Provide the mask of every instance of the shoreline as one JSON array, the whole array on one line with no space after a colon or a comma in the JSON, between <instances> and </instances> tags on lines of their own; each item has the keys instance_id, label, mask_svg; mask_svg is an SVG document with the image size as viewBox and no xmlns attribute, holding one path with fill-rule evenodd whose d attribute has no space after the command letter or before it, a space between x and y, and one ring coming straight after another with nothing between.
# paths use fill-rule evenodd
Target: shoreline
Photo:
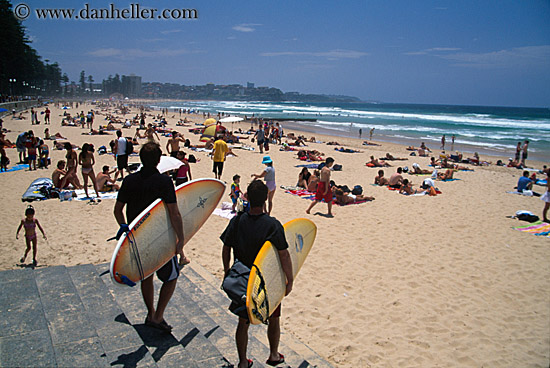
<instances>
[{"instance_id":1,"label":"shoreline","mask_svg":"<svg viewBox=\"0 0 550 368\"><path fill-rule=\"evenodd\" d=\"M269 152L261 154L245 133L243 143L257 149L253 151L234 147L235 157L227 157L222 178L228 184L221 202L229 202L229 185L234 174L241 175L241 188L245 189L252 175L263 171L262 158L267 154L273 158L277 184L272 215L283 224L296 218L310 218L317 226L316 241L294 284L293 292L284 300L281 322L282 331L298 338L338 368L370 366L445 366L477 367L544 366L549 360L550 332L550 249L547 239L512 229L528 223L508 218L519 210L528 210L540 216L544 203L538 198L506 193L517 184L522 170L497 166L469 166L475 171L457 171L453 182L436 181L436 185L442 193L436 196L407 196L372 184L379 169L364 166L370 156L381 157L387 152L406 160L389 162L392 166L383 169L388 177L400 166L410 166L415 162L427 170L430 158L407 155L406 146L378 141L376 131L373 139L382 146L364 146L358 138L314 134L319 141L339 141L342 146L357 149L360 153L335 152L336 146L307 142L307 150L318 150L342 165L342 171L331 171L331 177L338 185L362 186L363 194L376 197L372 202L333 207L334 218L326 218L327 206L321 202L307 215L309 200L286 193L279 186L295 186L302 163L294 151L280 151L278 145L271 145ZM105 241L117 233L118 227L113 215L114 199L104 198L101 202L48 200L31 203L49 240L38 234L38 267L110 262L116 243ZM49 140L51 163L50 169L12 171L0 174L1 199L6 211L0 212L0 247L0 270L29 267L18 262L25 249L24 235L15 240L15 233L28 203L21 201L21 196L34 179L50 176L57 161L65 158L65 151L55 150ZM228 218L212 215L185 247L185 254L221 281L223 274L220 235L228 223ZM53 134L59 132L73 144L93 143L96 148L109 143L116 135L87 135L88 129L60 125L64 110L52 106L52 125L31 125L30 119L22 120L4 119L4 127L11 130L6 137L14 143L19 132L33 130L39 137L47 126ZM201 136L188 131L204 121L202 113L186 115L191 122L189 127L175 126L180 116L169 111L167 127L179 131L195 145ZM192 178L213 177L211 159L205 152L182 149L199 160L191 165ZM100 111L93 126L106 125L105 114L115 110L86 104L70 112ZM112 168L116 162L112 155L99 155L96 150L94 171L98 173L104 164ZM226 124L227 128L249 130L250 122ZM312 135L283 123L285 133ZM6 151L14 166L18 158L16 150L11 148ZM417 189L424 177L407 174ZM527 164L538 169L545 163L528 159ZM136 126L123 130L124 136L134 136ZM147 123L154 121L156 110L148 112ZM163 153L168 138L159 134ZM141 303L141 297L136 289L134 302ZM139 109L133 107L127 117L133 116ZM545 187L535 186L539 193ZM481 159L494 160L481 154Z\"/></svg>"}]
</instances>

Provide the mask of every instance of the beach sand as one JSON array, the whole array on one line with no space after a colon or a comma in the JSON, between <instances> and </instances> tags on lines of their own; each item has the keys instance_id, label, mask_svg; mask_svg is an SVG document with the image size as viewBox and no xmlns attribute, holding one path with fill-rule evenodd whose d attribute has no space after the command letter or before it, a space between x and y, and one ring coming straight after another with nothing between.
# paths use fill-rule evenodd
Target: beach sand
<instances>
[{"instance_id":1,"label":"beach sand","mask_svg":"<svg viewBox=\"0 0 550 368\"><path fill-rule=\"evenodd\" d=\"M320 202L308 216L305 211L310 201L276 190L272 215L284 223L298 217L310 217L318 226L317 240L296 281L293 291L283 302L282 330L297 337L338 367L548 367L550 356L550 245L548 238L535 236L512 229L527 223L508 218L518 210L528 210L540 216L544 203L538 198L509 194L521 174L520 170L496 166L472 167L475 171L455 172L456 181L436 183L442 194L436 196L409 197L372 184L378 169L364 166L371 154L378 158L388 152L408 160L390 162L395 166L411 166L415 162L428 169L429 158L410 156L403 146L385 143L381 146L365 146L357 139L315 135L319 141L339 141L344 147L358 149L363 153L342 153L323 143L308 143L308 149L315 149L333 157L344 168L331 174L336 184L361 185L365 194L376 197L372 203L333 207L334 218L325 217L327 206ZM95 206L83 201L62 202L53 199L32 204L49 239L45 242L39 233L38 250L39 267L109 262L116 242L105 242L119 230L112 213L115 200L105 199ZM17 239L14 234L28 204L21 201L21 196L32 181L40 177L50 177L57 161L64 158L65 151L54 150L49 141L52 163L49 170L28 171L24 170L0 174L2 213L0 270L19 268L25 245L23 231ZM222 271L220 235L228 223L227 219L213 215L185 247L186 255L222 280ZM252 174L263 170L261 153L235 149L238 156L227 158L222 179L230 185L233 174L241 175L241 188L246 188ZM272 145L269 153L274 161L277 185L296 186L300 162L295 152L279 151L279 146ZM96 149L115 138L115 134L91 136L80 134L88 130L74 127L61 127L62 110L50 107L52 113L51 134L59 132L74 144L93 143ZM28 113L25 121L4 118L4 127L12 130L7 136L13 143L20 132L33 129L36 135L43 137L44 123L32 127ZM201 160L191 166L193 178L213 177L211 160L205 153L185 150ZM175 124L180 115L169 112L169 127L175 128L197 144L200 137ZM95 173L104 165L115 166L114 157L95 153ZM16 149L6 149L13 166L17 160ZM404 175L418 187L424 177ZM103 115L98 115L93 126L107 125ZM236 123L227 127L249 129L250 123ZM202 114L188 116L193 122L202 123ZM544 163L528 161L529 166L540 169ZM68 111L87 111L95 106L89 105ZM133 136L136 128L123 131L125 136ZM393 167L383 169L388 177L395 171ZM168 138L161 137L163 152ZM497 157L481 157L496 163ZM544 192L544 187L536 186L535 191ZM129 162L139 162L138 157L131 157ZM136 302L142 301L136 289ZM223 201L231 201L225 194Z\"/></svg>"}]
</instances>

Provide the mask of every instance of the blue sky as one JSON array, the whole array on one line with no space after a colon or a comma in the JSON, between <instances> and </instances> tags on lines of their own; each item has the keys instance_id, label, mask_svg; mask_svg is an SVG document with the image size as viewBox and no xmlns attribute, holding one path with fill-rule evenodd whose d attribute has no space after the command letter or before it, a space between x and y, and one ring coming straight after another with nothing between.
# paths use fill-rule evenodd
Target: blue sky
<instances>
[{"instance_id":1,"label":"blue sky","mask_svg":"<svg viewBox=\"0 0 550 368\"><path fill-rule=\"evenodd\" d=\"M383 102L550 107L550 0L456 1L353 1L269 1L263 0L161 1L143 0L138 4L143 8L172 9L176 8L197 9L198 20L39 20L33 13L23 22L33 46L44 59L58 62L71 79L77 82L81 69L99 82L110 74L140 75L144 81L171 82L190 85L207 83L226 84L253 82L257 86L273 86L287 92L342 94ZM84 8L86 1L42 1L26 1L32 11L38 8ZM107 8L112 3L121 10L139 1L97 1L88 1L93 8ZM21 2L11 0L14 7Z\"/></svg>"}]
</instances>

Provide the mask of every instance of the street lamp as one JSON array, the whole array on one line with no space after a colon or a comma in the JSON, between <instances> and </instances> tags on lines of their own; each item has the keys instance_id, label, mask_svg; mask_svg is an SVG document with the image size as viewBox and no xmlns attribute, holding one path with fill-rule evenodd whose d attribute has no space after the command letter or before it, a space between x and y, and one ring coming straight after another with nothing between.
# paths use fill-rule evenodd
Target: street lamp
<instances>
[{"instance_id":1,"label":"street lamp","mask_svg":"<svg viewBox=\"0 0 550 368\"><path fill-rule=\"evenodd\" d=\"M13 95L13 83L16 83L16 79L15 78L11 78L9 79L10 85L10 95L14 96Z\"/></svg>"}]
</instances>

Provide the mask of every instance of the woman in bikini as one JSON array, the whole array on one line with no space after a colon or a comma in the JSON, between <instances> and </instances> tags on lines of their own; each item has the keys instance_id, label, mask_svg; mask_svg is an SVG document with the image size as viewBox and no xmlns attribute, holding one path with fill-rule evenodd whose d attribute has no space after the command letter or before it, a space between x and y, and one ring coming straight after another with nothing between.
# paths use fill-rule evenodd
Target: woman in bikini
<instances>
[{"instance_id":1,"label":"woman in bikini","mask_svg":"<svg viewBox=\"0 0 550 368\"><path fill-rule=\"evenodd\" d=\"M82 188L77 175L78 158L76 153L73 149L71 143L67 142L64 144L64 148L67 150L66 159L67 160L66 169L67 173L63 179L60 188L64 188L68 180L72 179L73 183L77 185L77 189Z\"/></svg>"},{"instance_id":2,"label":"woman in bikini","mask_svg":"<svg viewBox=\"0 0 550 368\"><path fill-rule=\"evenodd\" d=\"M84 182L84 190L87 198L89 197L88 192L88 178L90 178L93 184L94 189L98 198L100 197L97 185L97 181L93 170L93 166L95 163L93 152L93 148L90 144L86 143L82 146L82 150L79 156L79 163L82 167L81 169Z\"/></svg>"},{"instance_id":3,"label":"woman in bikini","mask_svg":"<svg viewBox=\"0 0 550 368\"><path fill-rule=\"evenodd\" d=\"M29 205L25 212L25 218L22 219L17 231L16 235L16 239L18 239L20 229L24 226L26 245L26 250L23 257L19 260L23 264L31 248L32 243L33 255L33 266L37 266L36 254L37 256L37 240L36 227L38 227L42 233L45 240L47 240L45 233L38 220L39 219L34 218L35 211L33 207Z\"/></svg>"}]
</instances>

